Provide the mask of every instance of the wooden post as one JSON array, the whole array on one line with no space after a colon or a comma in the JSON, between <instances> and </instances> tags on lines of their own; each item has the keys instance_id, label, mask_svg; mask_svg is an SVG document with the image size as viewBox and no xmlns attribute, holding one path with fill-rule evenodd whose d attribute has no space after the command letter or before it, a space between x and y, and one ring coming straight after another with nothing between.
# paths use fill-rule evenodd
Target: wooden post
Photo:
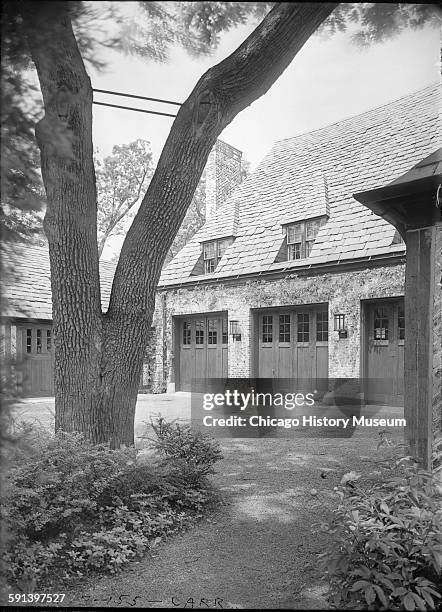
<instances>
[{"instance_id":1,"label":"wooden post","mask_svg":"<svg viewBox=\"0 0 442 612\"><path fill-rule=\"evenodd\" d=\"M433 226L406 231L407 255L405 303L406 328L405 347L405 396L404 415L407 423L405 436L410 448L410 453L420 459L424 467L429 468L431 464L431 442L433 435L440 426L441 398L441 357L442 349L440 332L441 328L440 245L441 223Z\"/></svg>"},{"instance_id":2,"label":"wooden post","mask_svg":"<svg viewBox=\"0 0 442 612\"><path fill-rule=\"evenodd\" d=\"M442 220L440 195L442 182L442 148L424 159L406 173L386 186L353 195L356 199L396 227L406 242L406 272L405 305L406 328L405 339L405 391L404 414L406 421L405 438L408 443L410 454L420 459L423 467L431 469L432 442L442 429L442 287L441 283L442 257Z\"/></svg>"}]
</instances>

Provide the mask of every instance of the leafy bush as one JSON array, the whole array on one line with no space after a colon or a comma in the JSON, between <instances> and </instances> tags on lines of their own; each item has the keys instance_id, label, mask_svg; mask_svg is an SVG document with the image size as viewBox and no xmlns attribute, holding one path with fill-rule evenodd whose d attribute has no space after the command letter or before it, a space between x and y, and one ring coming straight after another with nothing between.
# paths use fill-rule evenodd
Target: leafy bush
<instances>
[{"instance_id":1,"label":"leafy bush","mask_svg":"<svg viewBox=\"0 0 442 612\"><path fill-rule=\"evenodd\" d=\"M25 581L34 587L49 578L81 576L90 571L118 572L125 563L144 554L146 550L166 536L186 527L199 518L206 507L216 499L216 494L207 477L207 463L184 460L182 452L174 455L169 445L167 457L152 458L149 464L141 462L134 448L111 450L107 445L92 445L79 434L68 434L61 432L50 438L46 431L45 438L27 431L23 452L15 452L6 481L1 510L6 536L3 559L3 568L9 582ZM192 440L192 433L188 430L185 437L188 447L202 448L201 439ZM212 465L219 452L214 452L207 439L205 447ZM173 428L162 422L155 431L170 431L169 439L173 437ZM159 450L163 443L160 437L157 442Z\"/></svg>"},{"instance_id":2,"label":"leafy bush","mask_svg":"<svg viewBox=\"0 0 442 612\"><path fill-rule=\"evenodd\" d=\"M221 458L221 453L218 443L202 432L198 431L193 431L191 425L182 425L166 422L163 418L159 418L156 424L152 422L152 427L156 435L155 447L160 453L166 457L177 459L183 459L189 466L196 467L203 473L208 474L213 473L213 464Z\"/></svg>"},{"instance_id":3,"label":"leafy bush","mask_svg":"<svg viewBox=\"0 0 442 612\"><path fill-rule=\"evenodd\" d=\"M395 461L390 460L382 466L375 479L367 479L361 484L360 476L353 471L343 476L340 487L336 489L340 499L340 504L331 523L320 525L324 531L331 535L330 552L321 554L324 569L330 580L330 602L339 608L382 610L435 610L440 596L438 589L442 558L441 521L442 512L441 497L433 474L420 469L410 456Z\"/></svg>"}]
</instances>

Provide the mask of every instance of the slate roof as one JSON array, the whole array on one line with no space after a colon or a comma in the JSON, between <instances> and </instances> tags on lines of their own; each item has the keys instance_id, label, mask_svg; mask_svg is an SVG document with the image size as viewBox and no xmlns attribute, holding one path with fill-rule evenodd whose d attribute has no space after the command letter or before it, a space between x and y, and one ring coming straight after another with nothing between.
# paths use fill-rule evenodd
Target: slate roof
<instances>
[{"instance_id":1,"label":"slate roof","mask_svg":"<svg viewBox=\"0 0 442 612\"><path fill-rule=\"evenodd\" d=\"M41 247L26 245L9 245L3 244L1 253L2 257L2 270L4 275L2 281L2 315L8 317L40 319L52 319L52 313L50 275L49 255L47 247ZM105 262L100 262L102 308L107 309L115 267L115 263Z\"/></svg>"},{"instance_id":2,"label":"slate roof","mask_svg":"<svg viewBox=\"0 0 442 612\"><path fill-rule=\"evenodd\" d=\"M439 116L440 106L439 85L434 85L381 107L318 130L278 142L253 173L234 192L212 220L206 224L164 269L160 283L163 287L204 279L222 279L246 273L285 269L289 272L307 263L344 262L357 258L392 253L404 253L404 244L391 245L395 228L372 213L352 197L352 193L384 186L400 178L414 166L416 172L440 172L441 156L436 150L441 146ZM3 246L1 251L3 271L7 274L2 280L2 314L11 317L52 319L49 259L47 248L25 245ZM329 222L320 230L309 259L273 263L283 241L281 225L314 216L329 214ZM204 276L189 276L201 254L201 241L235 235L236 240L226 251L215 273ZM100 261L100 268L103 311L107 308L115 267L114 263Z\"/></svg>"},{"instance_id":3,"label":"slate roof","mask_svg":"<svg viewBox=\"0 0 442 612\"><path fill-rule=\"evenodd\" d=\"M359 258L404 252L404 244L391 245L396 229L353 198L353 193L387 185L441 146L440 113L440 87L435 84L390 103L323 128L277 142L253 173L238 187L213 219L209 221L163 270L159 285L168 286L208 279L220 280L238 275L285 269L289 271L308 265L346 262ZM329 220L320 230L311 253L307 259L274 263L283 241L282 224L325 214L329 213ZM201 254L201 241L223 237L231 226L236 240L226 251L215 272L209 275L189 276Z\"/></svg>"},{"instance_id":4,"label":"slate roof","mask_svg":"<svg viewBox=\"0 0 442 612\"><path fill-rule=\"evenodd\" d=\"M431 177L435 177L442 174L442 147L432 154L422 160L410 170L391 183L391 185L397 185L406 184L410 182Z\"/></svg>"}]
</instances>

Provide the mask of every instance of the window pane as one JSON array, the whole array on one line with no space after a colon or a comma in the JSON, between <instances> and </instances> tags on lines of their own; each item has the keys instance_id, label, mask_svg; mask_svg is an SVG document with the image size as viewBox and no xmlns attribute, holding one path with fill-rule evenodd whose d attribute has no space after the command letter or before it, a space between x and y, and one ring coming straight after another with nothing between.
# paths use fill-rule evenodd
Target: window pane
<instances>
[{"instance_id":1,"label":"window pane","mask_svg":"<svg viewBox=\"0 0 442 612\"><path fill-rule=\"evenodd\" d=\"M47 351L49 351L51 350L52 342L52 331L50 330L46 330L46 345Z\"/></svg>"},{"instance_id":2,"label":"window pane","mask_svg":"<svg viewBox=\"0 0 442 612\"><path fill-rule=\"evenodd\" d=\"M213 273L215 269L215 260L213 259L208 259L204 261L205 267L205 272L206 274Z\"/></svg>"},{"instance_id":3,"label":"window pane","mask_svg":"<svg viewBox=\"0 0 442 612\"><path fill-rule=\"evenodd\" d=\"M222 321L222 344L228 344L227 318L223 318Z\"/></svg>"},{"instance_id":4,"label":"window pane","mask_svg":"<svg viewBox=\"0 0 442 612\"><path fill-rule=\"evenodd\" d=\"M291 260L296 260L301 259L301 243L296 243L288 246L288 259Z\"/></svg>"},{"instance_id":5,"label":"window pane","mask_svg":"<svg viewBox=\"0 0 442 612\"><path fill-rule=\"evenodd\" d=\"M388 312L387 308L381 307L375 308L374 317L374 339L383 340L388 340L389 325Z\"/></svg>"},{"instance_id":6,"label":"window pane","mask_svg":"<svg viewBox=\"0 0 442 612\"><path fill-rule=\"evenodd\" d=\"M279 342L283 342L290 343L290 314L279 315Z\"/></svg>"},{"instance_id":7,"label":"window pane","mask_svg":"<svg viewBox=\"0 0 442 612\"><path fill-rule=\"evenodd\" d=\"M196 321L196 326L195 343L198 345L204 344L204 330L205 324L204 320L198 320L200 321Z\"/></svg>"},{"instance_id":8,"label":"window pane","mask_svg":"<svg viewBox=\"0 0 442 612\"><path fill-rule=\"evenodd\" d=\"M297 342L309 342L309 313L298 313L297 318L298 327L297 334Z\"/></svg>"},{"instance_id":9,"label":"window pane","mask_svg":"<svg viewBox=\"0 0 442 612\"><path fill-rule=\"evenodd\" d=\"M271 315L263 315L263 319L262 320L263 324L262 331L262 342L265 343L271 343L272 341L273 329L273 316Z\"/></svg>"},{"instance_id":10,"label":"window pane","mask_svg":"<svg viewBox=\"0 0 442 612\"><path fill-rule=\"evenodd\" d=\"M316 328L317 341L328 341L328 311L321 311L317 312L316 319Z\"/></svg>"},{"instance_id":11,"label":"window pane","mask_svg":"<svg viewBox=\"0 0 442 612\"><path fill-rule=\"evenodd\" d=\"M301 224L295 224L287 226L287 241L288 243L301 242L302 238L302 228Z\"/></svg>"},{"instance_id":12,"label":"window pane","mask_svg":"<svg viewBox=\"0 0 442 612\"><path fill-rule=\"evenodd\" d=\"M36 336L36 351L37 353L41 353L42 351L42 331L41 329L37 329Z\"/></svg>"},{"instance_id":13,"label":"window pane","mask_svg":"<svg viewBox=\"0 0 442 612\"><path fill-rule=\"evenodd\" d=\"M218 321L215 319L210 319L208 322L208 344L217 344L218 340L217 341L217 337L218 331L217 333Z\"/></svg>"},{"instance_id":14,"label":"window pane","mask_svg":"<svg viewBox=\"0 0 442 612\"><path fill-rule=\"evenodd\" d=\"M309 256L313 246L314 242L313 240L311 241L306 241L306 255L304 256L308 257Z\"/></svg>"},{"instance_id":15,"label":"window pane","mask_svg":"<svg viewBox=\"0 0 442 612\"><path fill-rule=\"evenodd\" d=\"M204 244L204 259L211 259L215 258L215 242L212 242Z\"/></svg>"},{"instance_id":16,"label":"window pane","mask_svg":"<svg viewBox=\"0 0 442 612\"><path fill-rule=\"evenodd\" d=\"M32 351L32 329L27 329L26 332L26 351L27 353L31 353Z\"/></svg>"},{"instance_id":17,"label":"window pane","mask_svg":"<svg viewBox=\"0 0 442 612\"><path fill-rule=\"evenodd\" d=\"M316 237L319 230L320 226L319 220L311 220L313 221L308 221L306 224L306 240L310 240L314 241Z\"/></svg>"},{"instance_id":18,"label":"window pane","mask_svg":"<svg viewBox=\"0 0 442 612\"><path fill-rule=\"evenodd\" d=\"M185 321L184 323L183 321L183 345L190 345L191 343L191 327L190 322Z\"/></svg>"},{"instance_id":19,"label":"window pane","mask_svg":"<svg viewBox=\"0 0 442 612\"><path fill-rule=\"evenodd\" d=\"M229 239L226 239L218 241L218 258L221 259L221 258L224 254L226 250L230 245L231 244L231 240Z\"/></svg>"},{"instance_id":20,"label":"window pane","mask_svg":"<svg viewBox=\"0 0 442 612\"><path fill-rule=\"evenodd\" d=\"M398 339L403 340L405 339L405 313L404 308L403 306L399 306L398 313Z\"/></svg>"}]
</instances>

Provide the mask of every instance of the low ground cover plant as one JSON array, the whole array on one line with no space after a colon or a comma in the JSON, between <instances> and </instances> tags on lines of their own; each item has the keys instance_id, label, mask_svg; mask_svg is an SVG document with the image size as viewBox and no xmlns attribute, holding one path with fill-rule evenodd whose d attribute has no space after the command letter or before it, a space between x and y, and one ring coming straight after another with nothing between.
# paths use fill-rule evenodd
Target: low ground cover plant
<instances>
[{"instance_id":1,"label":"low ground cover plant","mask_svg":"<svg viewBox=\"0 0 442 612\"><path fill-rule=\"evenodd\" d=\"M79 434L59 432L54 436L27 427L18 438L9 458L9 472L5 479L1 507L3 530L3 571L9 584L33 586L48 584L47 580L82 576L92 571L117 572L129 561L141 556L161 539L190 525L217 499L217 493L207 478L220 455L216 442L191 430L190 426L179 426L160 419L154 426L156 454L143 459L134 448L111 449L105 445L92 445Z\"/></svg>"},{"instance_id":2,"label":"low ground cover plant","mask_svg":"<svg viewBox=\"0 0 442 612\"><path fill-rule=\"evenodd\" d=\"M329 550L320 555L325 573L330 581L330 603L339 609L394 610L437 610L441 600L440 582L442 559L441 521L442 517L442 498L437 471L432 473L421 469L412 457L392 457L379 465L379 469L365 477L353 472L344 475L336 491L341 501L330 522L321 524L320 528L330 536Z\"/></svg>"}]
</instances>

